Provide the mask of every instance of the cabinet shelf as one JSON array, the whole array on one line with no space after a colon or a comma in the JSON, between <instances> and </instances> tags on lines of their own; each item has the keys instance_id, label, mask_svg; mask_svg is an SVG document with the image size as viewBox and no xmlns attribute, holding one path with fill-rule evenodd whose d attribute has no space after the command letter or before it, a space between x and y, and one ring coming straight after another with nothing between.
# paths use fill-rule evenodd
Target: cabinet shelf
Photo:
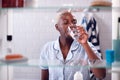
<instances>
[{"instance_id":1,"label":"cabinet shelf","mask_svg":"<svg viewBox=\"0 0 120 80\"><path fill-rule=\"evenodd\" d=\"M32 59L27 61L23 62L25 61L21 62L8 63L2 62L0 60L0 66L7 66L5 65L9 66L7 65L12 66L26 67L39 67L39 59ZM104 60L102 63L98 63L91 66L92 65L84 65L86 66L78 65L64 65L67 67L85 67L88 68L86 67L90 68L88 67L95 68L111 68L111 66L107 65ZM48 65L51 67L64 67L61 65L62 66L58 65ZM113 65L113 67L119 67L120 65Z\"/></svg>"},{"instance_id":2,"label":"cabinet shelf","mask_svg":"<svg viewBox=\"0 0 120 80\"><path fill-rule=\"evenodd\" d=\"M39 60L35 59L37 60L33 59L31 60L26 61L22 61L18 62L20 61L15 62L11 62L9 63L1 61L0 62L0 66L18 66L31 67L39 67Z\"/></svg>"},{"instance_id":3,"label":"cabinet shelf","mask_svg":"<svg viewBox=\"0 0 120 80\"><path fill-rule=\"evenodd\" d=\"M35 10L33 9L46 10L50 11L48 10L52 11L61 12L62 11L71 10L71 12L81 12L85 9L88 9L88 11L93 12L104 11L102 12L111 11L113 9L118 9L120 8L115 8L103 6L97 6L91 7L85 6L87 7L77 6L41 6L37 7L25 7L21 8L23 7L9 8L0 8L0 10L6 10L10 9L17 10L32 9Z\"/></svg>"}]
</instances>

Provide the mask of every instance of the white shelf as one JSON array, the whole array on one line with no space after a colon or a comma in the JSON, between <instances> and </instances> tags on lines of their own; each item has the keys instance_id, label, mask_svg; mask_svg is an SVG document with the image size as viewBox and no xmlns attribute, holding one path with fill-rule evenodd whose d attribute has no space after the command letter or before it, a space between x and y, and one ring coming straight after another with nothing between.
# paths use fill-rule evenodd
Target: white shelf
<instances>
[{"instance_id":1,"label":"white shelf","mask_svg":"<svg viewBox=\"0 0 120 80\"><path fill-rule=\"evenodd\" d=\"M13 7L7 8L0 8L0 11L4 10L12 9L15 10L17 9L18 10L24 9L22 10L26 9L30 9L35 10L33 9L45 10L49 10L59 12L71 9L72 12L80 12L84 10L85 9L89 9L89 11L98 12L99 11L103 11L104 12L109 11L113 9L117 9L119 10L119 7L115 7L113 8L113 7L99 6L83 6L85 7L81 6L40 6L36 7L19 7L13 8L15 7L11 8ZM0 13L1 13L2 12L0 12Z\"/></svg>"},{"instance_id":2,"label":"white shelf","mask_svg":"<svg viewBox=\"0 0 120 80\"><path fill-rule=\"evenodd\" d=\"M14 62L16 61L8 63L0 61L0 65L3 66L9 65L10 66L18 66L31 67L39 67L39 59L31 59L27 61L18 61Z\"/></svg>"}]
</instances>

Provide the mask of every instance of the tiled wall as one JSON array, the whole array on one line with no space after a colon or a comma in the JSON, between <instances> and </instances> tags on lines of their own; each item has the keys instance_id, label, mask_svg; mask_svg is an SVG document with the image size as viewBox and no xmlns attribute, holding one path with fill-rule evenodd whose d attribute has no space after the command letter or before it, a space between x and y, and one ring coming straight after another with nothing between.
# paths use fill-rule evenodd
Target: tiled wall
<instances>
[{"instance_id":1,"label":"tiled wall","mask_svg":"<svg viewBox=\"0 0 120 80\"><path fill-rule=\"evenodd\" d=\"M59 35L54 26L54 22L51 22L54 20L54 16L57 14L54 12L48 11L42 12L39 10L31 11L33 10L25 10L25 11L18 13L20 12L15 12L14 17L14 21L13 21L14 23L13 42L12 46L13 44L13 52L15 53L19 53L23 54L23 55L28 57L30 59L39 59L40 52L44 44L49 41L56 40L58 38L58 34ZM16 68L15 66L14 71L14 80L20 80L18 79L25 80L39 80L40 78L40 69L38 68L32 67L34 68L30 67L31 68L27 67L18 67Z\"/></svg>"}]
</instances>

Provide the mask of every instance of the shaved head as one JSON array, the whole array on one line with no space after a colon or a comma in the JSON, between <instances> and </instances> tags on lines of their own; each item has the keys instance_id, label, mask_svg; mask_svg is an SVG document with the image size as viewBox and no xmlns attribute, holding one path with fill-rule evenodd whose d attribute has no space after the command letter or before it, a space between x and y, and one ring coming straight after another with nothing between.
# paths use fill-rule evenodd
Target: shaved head
<instances>
[{"instance_id":1,"label":"shaved head","mask_svg":"<svg viewBox=\"0 0 120 80\"><path fill-rule=\"evenodd\" d=\"M58 23L60 18L63 16L67 16L68 15L73 16L71 12L67 11L62 12L58 13L56 19L56 23Z\"/></svg>"}]
</instances>

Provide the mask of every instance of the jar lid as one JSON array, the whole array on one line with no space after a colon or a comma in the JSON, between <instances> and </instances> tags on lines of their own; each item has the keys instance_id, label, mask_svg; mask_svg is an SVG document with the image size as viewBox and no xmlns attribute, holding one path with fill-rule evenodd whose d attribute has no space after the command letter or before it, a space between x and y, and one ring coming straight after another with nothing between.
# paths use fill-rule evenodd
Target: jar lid
<instances>
[{"instance_id":1,"label":"jar lid","mask_svg":"<svg viewBox=\"0 0 120 80\"><path fill-rule=\"evenodd\" d=\"M96 0L92 1L90 5L93 6L111 6L113 4L109 1L105 0Z\"/></svg>"}]
</instances>

